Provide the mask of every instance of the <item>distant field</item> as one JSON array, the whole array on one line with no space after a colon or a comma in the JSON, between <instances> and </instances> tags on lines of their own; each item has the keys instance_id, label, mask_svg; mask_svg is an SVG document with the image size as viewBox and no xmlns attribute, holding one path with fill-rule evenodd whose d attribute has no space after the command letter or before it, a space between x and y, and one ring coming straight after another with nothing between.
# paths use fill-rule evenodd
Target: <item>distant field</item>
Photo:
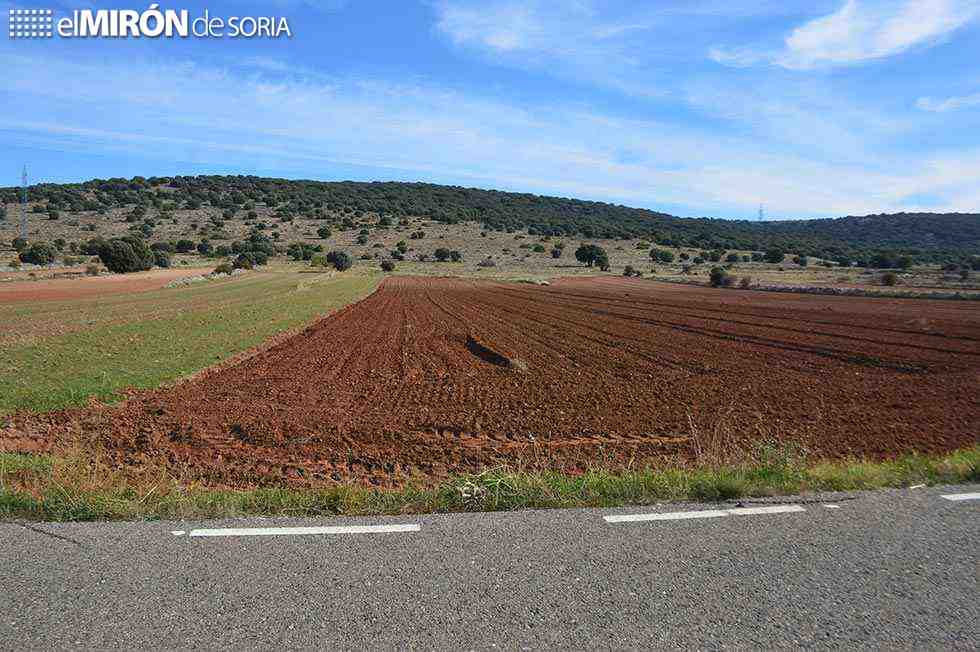
<instances>
[{"instance_id":1,"label":"distant field","mask_svg":"<svg viewBox=\"0 0 980 652\"><path fill-rule=\"evenodd\" d=\"M254 346L276 334L301 325L371 293L381 276L364 272L341 275L309 273L308 268L283 265L233 278L180 288L148 290L76 299L21 302L5 305L0 320L0 415L20 410L45 411L85 404L90 396L102 400L117 398L122 389L153 387L197 371ZM40 288L49 283L88 283L94 279L71 281L42 281L10 284Z\"/></svg>"}]
</instances>

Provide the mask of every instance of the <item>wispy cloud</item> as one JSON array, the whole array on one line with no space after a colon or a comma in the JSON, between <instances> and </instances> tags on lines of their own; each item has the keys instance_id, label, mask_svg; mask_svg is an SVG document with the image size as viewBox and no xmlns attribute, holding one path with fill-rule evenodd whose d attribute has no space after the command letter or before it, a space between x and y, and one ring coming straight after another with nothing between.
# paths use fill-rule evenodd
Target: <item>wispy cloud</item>
<instances>
[{"instance_id":1,"label":"wispy cloud","mask_svg":"<svg viewBox=\"0 0 980 652\"><path fill-rule=\"evenodd\" d=\"M797 28L785 40L785 51L775 62L789 68L809 68L819 66L847 65L896 55L915 47L934 43L977 18L980 13L980 4L974 0L889 0L876 2L855 0L847 0L839 10L831 14L811 21Z\"/></svg>"},{"instance_id":2,"label":"wispy cloud","mask_svg":"<svg viewBox=\"0 0 980 652\"><path fill-rule=\"evenodd\" d=\"M47 58L42 66L0 55L0 65L13 72L7 80L22 102L6 104L5 140L53 146L65 152L138 151L162 161L205 161L248 169L281 165L309 170L312 177L329 162L366 166L382 178L437 178L450 182L584 197L671 209L688 214L745 215L763 199L774 214L796 217L907 209L909 196L930 193L952 208L964 205L975 191L974 180L980 172L980 155L952 155L920 161L912 157L895 162L899 173L856 163L824 162L803 154L776 151L755 139L722 137L695 127L549 104L524 104L495 100L432 85L393 83L382 79L306 78L298 74L285 77L184 63L154 64L143 61L84 63ZM114 98L95 91L109 82L127 89Z\"/></svg>"},{"instance_id":3,"label":"wispy cloud","mask_svg":"<svg viewBox=\"0 0 980 652\"><path fill-rule=\"evenodd\" d=\"M709 57L716 62L731 66L742 67L765 62L794 70L804 70L854 65L895 56L916 48L930 46L942 41L980 17L980 0L846 0L837 10L810 20L792 29L778 47L764 44L731 47L715 46L709 49Z\"/></svg>"},{"instance_id":4,"label":"wispy cloud","mask_svg":"<svg viewBox=\"0 0 980 652\"><path fill-rule=\"evenodd\" d=\"M926 111L943 113L956 110L969 108L980 107L980 93L970 94L971 95L949 97L944 99L937 99L929 97L922 97L917 100L916 105L918 108Z\"/></svg>"}]
</instances>

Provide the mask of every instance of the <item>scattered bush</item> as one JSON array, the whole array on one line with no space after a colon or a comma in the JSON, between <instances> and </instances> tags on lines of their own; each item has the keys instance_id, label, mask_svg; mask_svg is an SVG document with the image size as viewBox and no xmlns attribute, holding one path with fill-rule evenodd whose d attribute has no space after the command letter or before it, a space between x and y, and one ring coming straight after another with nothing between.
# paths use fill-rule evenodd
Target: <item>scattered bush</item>
<instances>
[{"instance_id":1,"label":"scattered bush","mask_svg":"<svg viewBox=\"0 0 980 652\"><path fill-rule=\"evenodd\" d=\"M395 263L390 260L383 260L380 265L382 271L388 273L395 271Z\"/></svg>"},{"instance_id":2,"label":"scattered bush","mask_svg":"<svg viewBox=\"0 0 980 652\"><path fill-rule=\"evenodd\" d=\"M551 252L550 252L553 259L560 259L562 255L563 249L556 246L556 247L552 248Z\"/></svg>"},{"instance_id":3,"label":"scattered bush","mask_svg":"<svg viewBox=\"0 0 980 652\"><path fill-rule=\"evenodd\" d=\"M496 262L490 257L489 257L477 263L477 267L485 268L494 267L496 266Z\"/></svg>"},{"instance_id":4,"label":"scattered bush","mask_svg":"<svg viewBox=\"0 0 980 652\"><path fill-rule=\"evenodd\" d=\"M668 263L672 263L675 259L673 252L663 249L655 248L651 248L649 254L652 260L656 262Z\"/></svg>"},{"instance_id":5,"label":"scattered bush","mask_svg":"<svg viewBox=\"0 0 980 652\"><path fill-rule=\"evenodd\" d=\"M125 273L149 270L155 265L155 255L143 240L136 237L130 236L122 238L116 238L100 243L98 255L105 267L115 273Z\"/></svg>"},{"instance_id":6,"label":"scattered bush","mask_svg":"<svg viewBox=\"0 0 980 652\"><path fill-rule=\"evenodd\" d=\"M437 248L433 254L437 261L441 262L445 262L450 260L452 252L448 249L444 248Z\"/></svg>"},{"instance_id":7,"label":"scattered bush","mask_svg":"<svg viewBox=\"0 0 980 652\"><path fill-rule=\"evenodd\" d=\"M55 261L57 254L57 250L52 244L45 242L34 242L18 253L21 262L38 265L48 265Z\"/></svg>"},{"instance_id":8,"label":"scattered bush","mask_svg":"<svg viewBox=\"0 0 980 652\"><path fill-rule=\"evenodd\" d=\"M752 282L752 278L748 276L745 276L740 279L739 286L743 289L747 289L751 288Z\"/></svg>"},{"instance_id":9,"label":"scattered bush","mask_svg":"<svg viewBox=\"0 0 980 652\"><path fill-rule=\"evenodd\" d=\"M153 251L155 266L162 268L170 268L172 265L171 255L167 252L159 249Z\"/></svg>"},{"instance_id":10,"label":"scattered bush","mask_svg":"<svg viewBox=\"0 0 980 652\"><path fill-rule=\"evenodd\" d=\"M175 245L175 249L177 253L188 253L195 249L195 244L193 241L186 239L179 239Z\"/></svg>"},{"instance_id":11,"label":"scattered bush","mask_svg":"<svg viewBox=\"0 0 980 652\"><path fill-rule=\"evenodd\" d=\"M894 272L884 272L880 277L880 281L881 285L890 287L898 285L898 275Z\"/></svg>"},{"instance_id":12,"label":"scattered bush","mask_svg":"<svg viewBox=\"0 0 980 652\"><path fill-rule=\"evenodd\" d=\"M12 246L15 251L20 252L26 248L28 243L26 239L17 237L12 240Z\"/></svg>"},{"instance_id":13,"label":"scattered bush","mask_svg":"<svg viewBox=\"0 0 980 652\"><path fill-rule=\"evenodd\" d=\"M253 269L258 263L254 252L241 252L235 259L233 263L233 268L249 270Z\"/></svg>"},{"instance_id":14,"label":"scattered bush","mask_svg":"<svg viewBox=\"0 0 980 652\"><path fill-rule=\"evenodd\" d=\"M734 283L734 276L722 267L713 267L710 271L709 277L711 286L714 287L731 287Z\"/></svg>"},{"instance_id":15,"label":"scattered bush","mask_svg":"<svg viewBox=\"0 0 980 652\"><path fill-rule=\"evenodd\" d=\"M636 269L631 265L626 265L623 272L623 276L628 277L641 277L642 273L640 270Z\"/></svg>"},{"instance_id":16,"label":"scattered bush","mask_svg":"<svg viewBox=\"0 0 980 652\"><path fill-rule=\"evenodd\" d=\"M317 229L317 234L319 238L324 239L329 239L332 235L332 231L327 227L321 227Z\"/></svg>"},{"instance_id":17,"label":"scattered bush","mask_svg":"<svg viewBox=\"0 0 980 652\"><path fill-rule=\"evenodd\" d=\"M583 244L576 250L575 255L576 260L587 265L589 267L595 266L604 267L600 263L604 262L608 269L608 257L604 249L596 245L590 244Z\"/></svg>"},{"instance_id":18,"label":"scattered bush","mask_svg":"<svg viewBox=\"0 0 980 652\"><path fill-rule=\"evenodd\" d=\"M353 260L350 255L342 251L335 250L328 253L326 257L327 261L334 266L337 271L345 271L350 269L353 265Z\"/></svg>"},{"instance_id":19,"label":"scattered bush","mask_svg":"<svg viewBox=\"0 0 980 652\"><path fill-rule=\"evenodd\" d=\"M543 253L545 252L545 248L543 245L539 244L535 244L532 249L533 252L538 253Z\"/></svg>"},{"instance_id":20,"label":"scattered bush","mask_svg":"<svg viewBox=\"0 0 980 652\"><path fill-rule=\"evenodd\" d=\"M226 262L222 262L215 267L212 273L215 274L232 274L234 268L230 263Z\"/></svg>"},{"instance_id":21,"label":"scattered bush","mask_svg":"<svg viewBox=\"0 0 980 652\"><path fill-rule=\"evenodd\" d=\"M95 276L99 275L100 271L100 266L96 264L87 264L85 271L86 276Z\"/></svg>"},{"instance_id":22,"label":"scattered bush","mask_svg":"<svg viewBox=\"0 0 980 652\"><path fill-rule=\"evenodd\" d=\"M782 262L785 255L783 251L779 249L771 249L766 251L763 257L765 262L774 264L778 264Z\"/></svg>"},{"instance_id":23,"label":"scattered bush","mask_svg":"<svg viewBox=\"0 0 980 652\"><path fill-rule=\"evenodd\" d=\"M740 256L735 253L731 253L727 255L726 260L727 263L738 263L740 260Z\"/></svg>"},{"instance_id":24,"label":"scattered bush","mask_svg":"<svg viewBox=\"0 0 980 652\"><path fill-rule=\"evenodd\" d=\"M450 258L452 262L462 262L462 253L456 250L452 250L450 253Z\"/></svg>"}]
</instances>

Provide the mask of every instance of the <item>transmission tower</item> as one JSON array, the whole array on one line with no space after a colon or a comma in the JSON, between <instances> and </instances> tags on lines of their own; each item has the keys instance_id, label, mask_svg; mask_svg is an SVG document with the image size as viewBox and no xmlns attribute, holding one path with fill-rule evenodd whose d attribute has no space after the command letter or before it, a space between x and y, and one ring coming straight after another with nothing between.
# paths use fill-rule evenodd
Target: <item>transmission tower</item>
<instances>
[{"instance_id":1,"label":"transmission tower","mask_svg":"<svg viewBox=\"0 0 980 652\"><path fill-rule=\"evenodd\" d=\"M25 240L27 239L28 233L27 211L28 197L28 174L26 165L23 167L22 178L21 208L20 215L20 237Z\"/></svg>"},{"instance_id":2,"label":"transmission tower","mask_svg":"<svg viewBox=\"0 0 980 652\"><path fill-rule=\"evenodd\" d=\"M758 210L758 221L761 222L765 221L765 211L764 207L761 203Z\"/></svg>"}]
</instances>

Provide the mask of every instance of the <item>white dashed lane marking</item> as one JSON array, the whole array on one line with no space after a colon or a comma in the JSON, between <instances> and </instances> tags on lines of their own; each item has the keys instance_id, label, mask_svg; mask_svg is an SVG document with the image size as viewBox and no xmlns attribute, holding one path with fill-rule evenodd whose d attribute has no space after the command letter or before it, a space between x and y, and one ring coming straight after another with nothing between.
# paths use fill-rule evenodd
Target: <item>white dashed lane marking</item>
<instances>
[{"instance_id":1,"label":"white dashed lane marking","mask_svg":"<svg viewBox=\"0 0 980 652\"><path fill-rule=\"evenodd\" d=\"M942 499L943 498L950 501L957 501L980 500L980 493L962 493L958 494L954 494L942 495Z\"/></svg>"},{"instance_id":2,"label":"white dashed lane marking","mask_svg":"<svg viewBox=\"0 0 980 652\"><path fill-rule=\"evenodd\" d=\"M420 524L398 524L396 525L354 526L287 527L243 528L193 529L188 536L193 537L222 537L320 535L397 533L414 532L420 531Z\"/></svg>"},{"instance_id":3,"label":"white dashed lane marking","mask_svg":"<svg viewBox=\"0 0 980 652\"><path fill-rule=\"evenodd\" d=\"M662 513L633 514L623 515L613 515L605 516L604 520L609 523L675 520L679 520L749 515L759 515L804 512L804 508L798 504L739 508L719 510L708 510Z\"/></svg>"}]
</instances>

